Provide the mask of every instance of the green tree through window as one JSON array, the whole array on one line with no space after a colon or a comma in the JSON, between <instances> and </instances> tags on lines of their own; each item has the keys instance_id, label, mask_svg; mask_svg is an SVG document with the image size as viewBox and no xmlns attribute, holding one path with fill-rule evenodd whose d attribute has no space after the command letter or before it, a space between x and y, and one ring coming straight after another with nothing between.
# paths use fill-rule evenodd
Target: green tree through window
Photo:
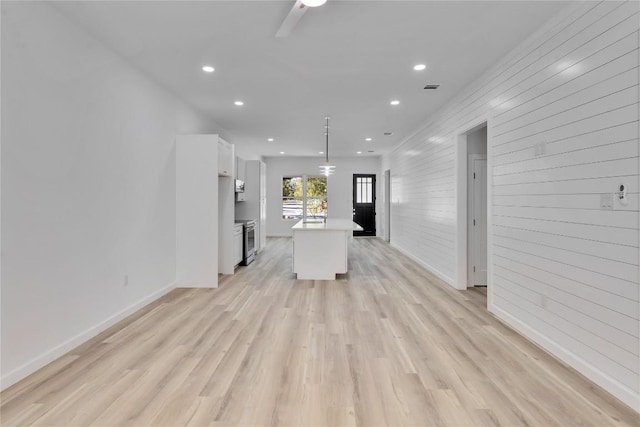
<instances>
[{"instance_id":1,"label":"green tree through window","mask_svg":"<svg viewBox=\"0 0 640 427\"><path fill-rule=\"evenodd\" d=\"M327 207L326 199L327 201L327 184L326 177L307 177L306 186L306 214L307 218L325 218Z\"/></svg>"},{"instance_id":2,"label":"green tree through window","mask_svg":"<svg viewBox=\"0 0 640 427\"><path fill-rule=\"evenodd\" d=\"M327 211L327 182L326 177L312 176L299 176L295 177L283 177L282 182L282 218L286 219L325 218Z\"/></svg>"}]
</instances>

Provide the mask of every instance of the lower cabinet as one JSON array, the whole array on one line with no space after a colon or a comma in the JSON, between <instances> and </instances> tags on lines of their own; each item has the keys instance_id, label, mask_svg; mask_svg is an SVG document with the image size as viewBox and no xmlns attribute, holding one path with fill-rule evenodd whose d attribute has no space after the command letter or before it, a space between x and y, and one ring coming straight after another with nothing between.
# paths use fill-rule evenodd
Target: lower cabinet
<instances>
[{"instance_id":1,"label":"lower cabinet","mask_svg":"<svg viewBox=\"0 0 640 427\"><path fill-rule=\"evenodd\" d=\"M234 264L237 265L241 263L243 259L243 229L242 225L236 225L234 228Z\"/></svg>"}]
</instances>

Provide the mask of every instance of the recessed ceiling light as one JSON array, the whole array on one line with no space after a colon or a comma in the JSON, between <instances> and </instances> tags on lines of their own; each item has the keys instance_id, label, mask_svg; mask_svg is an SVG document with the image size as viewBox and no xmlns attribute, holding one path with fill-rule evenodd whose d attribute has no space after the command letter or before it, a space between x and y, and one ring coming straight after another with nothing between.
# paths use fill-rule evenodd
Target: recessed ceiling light
<instances>
[{"instance_id":1,"label":"recessed ceiling light","mask_svg":"<svg viewBox=\"0 0 640 427\"><path fill-rule=\"evenodd\" d=\"M285 152L284 151L280 151L280 154L285 154Z\"/></svg>"},{"instance_id":2,"label":"recessed ceiling light","mask_svg":"<svg viewBox=\"0 0 640 427\"><path fill-rule=\"evenodd\" d=\"M418 64L413 67L413 69L416 71L421 71L426 69L426 65L424 64Z\"/></svg>"},{"instance_id":3,"label":"recessed ceiling light","mask_svg":"<svg viewBox=\"0 0 640 427\"><path fill-rule=\"evenodd\" d=\"M236 101L233 103L237 106L243 106L244 104L244 102L242 101Z\"/></svg>"},{"instance_id":4,"label":"recessed ceiling light","mask_svg":"<svg viewBox=\"0 0 640 427\"><path fill-rule=\"evenodd\" d=\"M214 67L210 66L204 66L203 65L202 70L206 72L211 73L215 71Z\"/></svg>"},{"instance_id":5,"label":"recessed ceiling light","mask_svg":"<svg viewBox=\"0 0 640 427\"><path fill-rule=\"evenodd\" d=\"M267 141L269 142L273 142L274 140L274 138L268 138Z\"/></svg>"},{"instance_id":6,"label":"recessed ceiling light","mask_svg":"<svg viewBox=\"0 0 640 427\"><path fill-rule=\"evenodd\" d=\"M319 151L319 154L324 154L324 151Z\"/></svg>"},{"instance_id":7,"label":"recessed ceiling light","mask_svg":"<svg viewBox=\"0 0 640 427\"><path fill-rule=\"evenodd\" d=\"M372 138L368 137L369 138L365 138L365 141L372 141Z\"/></svg>"},{"instance_id":8,"label":"recessed ceiling light","mask_svg":"<svg viewBox=\"0 0 640 427\"><path fill-rule=\"evenodd\" d=\"M308 7L317 7L322 5L326 3L326 0L301 0L301 3Z\"/></svg>"},{"instance_id":9,"label":"recessed ceiling light","mask_svg":"<svg viewBox=\"0 0 640 427\"><path fill-rule=\"evenodd\" d=\"M400 101L398 100L393 100L389 103L393 106L396 106L400 104Z\"/></svg>"},{"instance_id":10,"label":"recessed ceiling light","mask_svg":"<svg viewBox=\"0 0 640 427\"><path fill-rule=\"evenodd\" d=\"M362 151L357 151L357 154L362 154Z\"/></svg>"}]
</instances>

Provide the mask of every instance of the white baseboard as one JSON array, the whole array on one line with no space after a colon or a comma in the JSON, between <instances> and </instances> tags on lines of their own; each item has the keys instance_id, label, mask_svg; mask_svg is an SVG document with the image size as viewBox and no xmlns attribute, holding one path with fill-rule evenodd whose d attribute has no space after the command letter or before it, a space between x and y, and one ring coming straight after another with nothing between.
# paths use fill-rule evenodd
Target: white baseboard
<instances>
[{"instance_id":1,"label":"white baseboard","mask_svg":"<svg viewBox=\"0 0 640 427\"><path fill-rule=\"evenodd\" d=\"M38 356L21 366L8 373L0 378L0 390L4 390L33 373L87 341L152 302L163 296L172 290L176 288L175 283L171 284L151 294L110 317L79 334Z\"/></svg>"},{"instance_id":2,"label":"white baseboard","mask_svg":"<svg viewBox=\"0 0 640 427\"><path fill-rule=\"evenodd\" d=\"M393 243L390 243L390 245L399 251L431 272L437 276L448 284L457 289L455 285L455 281L451 278L445 274L436 269L432 266L421 260L409 252Z\"/></svg>"},{"instance_id":3,"label":"white baseboard","mask_svg":"<svg viewBox=\"0 0 640 427\"><path fill-rule=\"evenodd\" d=\"M213 289L218 288L218 283L214 284L216 285L210 284L177 284L173 286L176 288L208 288Z\"/></svg>"},{"instance_id":4,"label":"white baseboard","mask_svg":"<svg viewBox=\"0 0 640 427\"><path fill-rule=\"evenodd\" d=\"M554 341L548 338L513 316L502 309L492 304L487 309L504 323L557 358L561 360L604 389L621 401L636 411L640 413L640 394L632 390L604 373L592 365Z\"/></svg>"}]
</instances>

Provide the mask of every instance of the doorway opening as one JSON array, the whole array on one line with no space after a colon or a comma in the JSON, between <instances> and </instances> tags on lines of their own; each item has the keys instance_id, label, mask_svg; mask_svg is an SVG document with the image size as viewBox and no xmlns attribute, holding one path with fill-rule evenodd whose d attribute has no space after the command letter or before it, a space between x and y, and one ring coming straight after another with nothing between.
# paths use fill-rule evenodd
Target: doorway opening
<instances>
[{"instance_id":1,"label":"doorway opening","mask_svg":"<svg viewBox=\"0 0 640 427\"><path fill-rule=\"evenodd\" d=\"M488 165L487 122L484 120L471 128L458 132L457 144L457 223L458 227L457 236L457 264L458 270L456 284L456 288L463 289L478 287L486 287L488 283L488 225L490 220L488 212L489 206Z\"/></svg>"},{"instance_id":2,"label":"doorway opening","mask_svg":"<svg viewBox=\"0 0 640 427\"><path fill-rule=\"evenodd\" d=\"M376 212L375 208L376 200L376 174L353 174L353 221L362 227L362 231L353 231L353 236L376 236Z\"/></svg>"}]
</instances>

